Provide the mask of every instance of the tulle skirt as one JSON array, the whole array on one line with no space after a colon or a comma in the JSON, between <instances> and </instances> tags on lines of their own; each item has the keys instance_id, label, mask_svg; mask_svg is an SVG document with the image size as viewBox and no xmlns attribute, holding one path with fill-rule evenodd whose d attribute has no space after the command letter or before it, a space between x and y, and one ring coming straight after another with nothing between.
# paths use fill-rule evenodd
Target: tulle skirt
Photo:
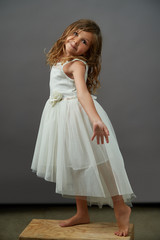
<instances>
[{"instance_id":1,"label":"tulle skirt","mask_svg":"<svg viewBox=\"0 0 160 240\"><path fill-rule=\"evenodd\" d=\"M98 102L97 100L93 99L96 109L102 120L109 130L109 143L107 143L104 137L104 144L97 144L97 140L96 136L92 142L91 138L93 134L92 125L88 116L79 101L77 97L72 98L66 98L58 102L53 107L49 98L44 107L42 114L37 138L31 166L32 171L36 173L37 176L45 179L46 181L55 182L56 184L55 192L66 198L73 198L86 199L88 206L97 205L101 208L106 204L113 208L113 202L112 197L118 195L122 195L124 202L132 208L132 200L136 198L136 196L133 192L125 169L124 162L113 127L107 114Z\"/></svg>"}]
</instances>

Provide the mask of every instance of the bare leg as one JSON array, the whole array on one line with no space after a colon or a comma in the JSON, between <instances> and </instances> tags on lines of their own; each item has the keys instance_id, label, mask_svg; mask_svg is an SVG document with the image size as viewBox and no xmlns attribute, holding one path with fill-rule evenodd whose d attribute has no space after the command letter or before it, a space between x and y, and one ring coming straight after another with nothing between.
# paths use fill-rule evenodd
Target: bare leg
<instances>
[{"instance_id":1,"label":"bare leg","mask_svg":"<svg viewBox=\"0 0 160 240\"><path fill-rule=\"evenodd\" d=\"M121 195L119 195L112 197L112 198L114 206L114 209L115 215L119 229L116 233L115 231L115 235L120 236L127 236L128 234L129 224L129 220L131 212L131 208L125 204L123 199Z\"/></svg>"},{"instance_id":2,"label":"bare leg","mask_svg":"<svg viewBox=\"0 0 160 240\"><path fill-rule=\"evenodd\" d=\"M62 227L73 226L73 225L89 223L90 221L89 215L88 212L88 208L87 204L86 197L83 197L83 200L76 197L76 200L77 212L74 216L68 219L61 222L60 223L59 225Z\"/></svg>"}]
</instances>

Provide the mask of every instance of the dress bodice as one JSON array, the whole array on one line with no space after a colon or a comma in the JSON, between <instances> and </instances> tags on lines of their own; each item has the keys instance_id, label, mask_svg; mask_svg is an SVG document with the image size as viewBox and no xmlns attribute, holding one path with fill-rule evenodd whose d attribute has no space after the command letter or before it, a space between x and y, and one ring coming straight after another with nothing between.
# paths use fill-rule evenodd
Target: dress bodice
<instances>
[{"instance_id":1,"label":"dress bodice","mask_svg":"<svg viewBox=\"0 0 160 240\"><path fill-rule=\"evenodd\" d=\"M84 62L86 66L85 77L85 83L87 80L88 70L88 66L86 62L82 60L78 59L74 59L70 61L67 61L62 65L60 62L55 65L55 66L53 65L50 72L50 95L52 95L52 92L55 91L61 92L65 97L72 96L77 96L77 92L74 79L72 79L66 75L63 69L64 65L68 63L69 62L77 60Z\"/></svg>"}]
</instances>

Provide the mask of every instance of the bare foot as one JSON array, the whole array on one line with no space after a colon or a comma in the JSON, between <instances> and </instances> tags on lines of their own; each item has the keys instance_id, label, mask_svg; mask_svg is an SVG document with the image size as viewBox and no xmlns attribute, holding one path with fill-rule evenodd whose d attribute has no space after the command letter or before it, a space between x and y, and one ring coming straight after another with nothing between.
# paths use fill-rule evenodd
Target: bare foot
<instances>
[{"instance_id":1,"label":"bare foot","mask_svg":"<svg viewBox=\"0 0 160 240\"><path fill-rule=\"evenodd\" d=\"M65 227L81 224L90 223L90 219L88 215L79 215L77 214L72 217L64 221L60 222L59 226L64 227Z\"/></svg>"},{"instance_id":2,"label":"bare foot","mask_svg":"<svg viewBox=\"0 0 160 240\"><path fill-rule=\"evenodd\" d=\"M125 205L119 208L113 209L115 210L115 214L117 222L119 229L119 231L115 232L115 235L120 236L128 236L129 226L129 220L131 212L131 208L129 206Z\"/></svg>"}]
</instances>

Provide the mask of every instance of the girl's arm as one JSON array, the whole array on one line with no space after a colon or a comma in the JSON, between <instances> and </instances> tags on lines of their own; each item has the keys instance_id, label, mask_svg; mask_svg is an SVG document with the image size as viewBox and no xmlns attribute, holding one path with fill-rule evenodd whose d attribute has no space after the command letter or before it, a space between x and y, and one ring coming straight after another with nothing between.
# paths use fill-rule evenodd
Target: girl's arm
<instances>
[{"instance_id":1,"label":"girl's arm","mask_svg":"<svg viewBox=\"0 0 160 240\"><path fill-rule=\"evenodd\" d=\"M74 61L71 66L72 72L74 79L77 91L77 96L80 103L81 103L89 118L93 125L93 122L101 120L100 116L98 114L91 96L87 88L84 77L85 75L85 64L82 62L78 61Z\"/></svg>"},{"instance_id":2,"label":"girl's arm","mask_svg":"<svg viewBox=\"0 0 160 240\"><path fill-rule=\"evenodd\" d=\"M103 139L104 135L106 137L106 141L109 142L108 139L109 132L106 126L102 121L95 107L94 103L90 94L87 88L84 77L85 75L85 65L83 62L77 61L75 61L71 64L70 69L73 75L77 91L77 96L79 101L86 112L93 126L93 135L91 139L92 141L96 135L97 137L97 142L99 145L99 137L101 137L101 142L104 143Z\"/></svg>"}]
</instances>

